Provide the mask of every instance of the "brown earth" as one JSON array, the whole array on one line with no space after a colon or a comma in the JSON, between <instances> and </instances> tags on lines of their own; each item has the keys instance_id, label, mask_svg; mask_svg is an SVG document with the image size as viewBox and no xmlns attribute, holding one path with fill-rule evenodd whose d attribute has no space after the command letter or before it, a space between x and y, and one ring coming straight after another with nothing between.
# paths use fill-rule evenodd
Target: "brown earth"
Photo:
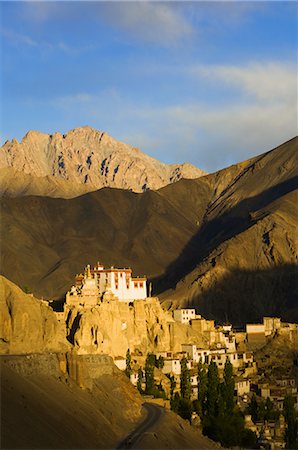
<instances>
[{"instance_id":1,"label":"brown earth","mask_svg":"<svg viewBox=\"0 0 298 450\"><path fill-rule=\"evenodd\" d=\"M23 357L21 364L22 371L19 364L17 371L11 368L11 359L20 357L12 357L4 362L2 356L1 365L1 448L20 449L89 449L93 448L106 449L115 448L118 441L125 437L128 431L133 429L136 423L141 417L141 398L135 389L123 374L103 374L94 383L92 389L81 389L70 379L64 378L58 370L54 371L48 366L48 374L35 368L34 372L29 374L25 369L29 362ZM43 365L46 366L47 357L43 357Z\"/></svg>"},{"instance_id":2,"label":"brown earth","mask_svg":"<svg viewBox=\"0 0 298 450\"><path fill-rule=\"evenodd\" d=\"M183 180L156 191L148 191L142 194L108 188L68 200L29 196L21 198L3 198L1 203L2 273L20 286L28 285L36 295L57 299L72 285L74 276L89 262L93 265L98 259L106 265L131 266L138 275L147 274L153 281L154 294L160 295L166 306L194 305L205 317L238 323L261 319L262 315L277 315L286 320L298 321L297 294L297 270L298 240L296 231L298 215L298 139L294 138L269 152L210 175L193 180Z\"/></svg>"}]
</instances>

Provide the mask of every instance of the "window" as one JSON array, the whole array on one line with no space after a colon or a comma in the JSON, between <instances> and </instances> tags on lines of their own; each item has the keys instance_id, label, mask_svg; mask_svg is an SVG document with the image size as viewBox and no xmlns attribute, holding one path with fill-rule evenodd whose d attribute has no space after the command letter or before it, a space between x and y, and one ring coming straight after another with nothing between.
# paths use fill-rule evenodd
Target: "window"
<instances>
[{"instance_id":1,"label":"window","mask_svg":"<svg viewBox=\"0 0 298 450\"><path fill-rule=\"evenodd\" d=\"M134 282L134 287L137 288L138 287L138 283L136 282Z\"/></svg>"},{"instance_id":2,"label":"window","mask_svg":"<svg viewBox=\"0 0 298 450\"><path fill-rule=\"evenodd\" d=\"M143 288L143 282L140 282L140 287Z\"/></svg>"}]
</instances>

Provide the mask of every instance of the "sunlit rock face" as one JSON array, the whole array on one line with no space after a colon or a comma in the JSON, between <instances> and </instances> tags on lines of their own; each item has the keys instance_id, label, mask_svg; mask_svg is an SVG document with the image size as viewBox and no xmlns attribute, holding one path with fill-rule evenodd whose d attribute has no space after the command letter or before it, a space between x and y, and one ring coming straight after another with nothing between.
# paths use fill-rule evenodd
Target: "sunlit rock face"
<instances>
[{"instance_id":1,"label":"sunlit rock face","mask_svg":"<svg viewBox=\"0 0 298 450\"><path fill-rule=\"evenodd\" d=\"M59 323L52 309L44 301L36 299L32 295L24 293L20 288L1 276L0 279L0 314L1 318L0 325L0 354L12 354L35 353L47 351L64 351L70 348L69 344L66 340L63 324Z\"/></svg>"},{"instance_id":2,"label":"sunlit rock face","mask_svg":"<svg viewBox=\"0 0 298 450\"><path fill-rule=\"evenodd\" d=\"M197 178L207 173L187 163L167 165L143 153L138 149L118 141L107 134L87 126L75 129L64 135L58 132L51 135L34 131L28 132L20 144L16 139L6 142L0 150L0 168L11 168L24 174L29 174L33 177L55 177L47 180L50 189L55 179L68 181L85 186L85 191L95 190L104 187L111 187L127 189L137 192L142 192L148 189L158 189L166 185L177 181L181 178ZM61 193L67 197L71 196L65 185L61 185ZM69 186L70 190L75 186ZM56 192L59 187L55 186Z\"/></svg>"},{"instance_id":3,"label":"sunlit rock face","mask_svg":"<svg viewBox=\"0 0 298 450\"><path fill-rule=\"evenodd\" d=\"M80 354L104 353L114 356L125 355L128 348L132 351L138 350L146 354L148 351L170 349L171 347L171 337L170 326L173 322L171 314L163 310L157 298L149 298L145 300L135 301L131 303L119 302L117 299L109 301L105 300L96 306L91 308L79 308L73 307L66 311L67 321L68 338Z\"/></svg>"}]
</instances>

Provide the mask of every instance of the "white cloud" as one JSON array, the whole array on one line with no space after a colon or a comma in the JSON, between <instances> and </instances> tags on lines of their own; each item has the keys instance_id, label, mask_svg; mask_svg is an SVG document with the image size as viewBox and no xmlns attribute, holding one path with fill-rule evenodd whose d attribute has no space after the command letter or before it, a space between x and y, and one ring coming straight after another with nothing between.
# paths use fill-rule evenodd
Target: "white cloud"
<instances>
[{"instance_id":1,"label":"white cloud","mask_svg":"<svg viewBox=\"0 0 298 450\"><path fill-rule=\"evenodd\" d=\"M60 51L67 54L71 55L75 55L83 53L93 49L95 47L92 45L83 46L79 47L77 46L73 47L62 41L56 42L58 43L52 42L42 41L35 39L28 35L19 33L13 30L5 28L0 28L0 34L14 45L18 47L22 47L25 46L35 48L36 50L47 51Z\"/></svg>"},{"instance_id":2,"label":"white cloud","mask_svg":"<svg viewBox=\"0 0 298 450\"><path fill-rule=\"evenodd\" d=\"M11 42L16 45L25 45L33 47L38 47L39 44L33 39L30 36L13 31L5 28L0 28L0 32L3 37L7 39Z\"/></svg>"},{"instance_id":3,"label":"white cloud","mask_svg":"<svg viewBox=\"0 0 298 450\"><path fill-rule=\"evenodd\" d=\"M111 25L123 30L133 36L147 41L162 44L160 45L176 42L185 37L191 36L194 31L191 24L182 13L175 2L160 2L141 1L139 2L111 2L103 3L99 11L108 22Z\"/></svg>"},{"instance_id":4,"label":"white cloud","mask_svg":"<svg viewBox=\"0 0 298 450\"><path fill-rule=\"evenodd\" d=\"M75 1L71 2L65 1L61 2L53 1L24 2L22 6L22 17L27 21L41 23L51 20L58 21L68 19L74 21L81 20L82 15L99 21L107 23L111 26L126 33L131 37L162 45L166 45L174 43L185 37L192 35L194 30L190 22L187 17L187 8L181 8L180 2L165 2L147 1L144 0L140 1L89 1L87 6L83 2Z\"/></svg>"},{"instance_id":5,"label":"white cloud","mask_svg":"<svg viewBox=\"0 0 298 450\"><path fill-rule=\"evenodd\" d=\"M208 171L213 171L270 149L295 135L297 124L297 112L295 103L283 103L275 102L244 104L240 102L232 105L185 104L165 107L136 105L118 95L111 96L106 92L95 95L84 93L64 98L55 103L67 111L68 116L80 110L81 120L111 134L116 138L138 147L163 161L170 162L186 161L191 162Z\"/></svg>"},{"instance_id":6,"label":"white cloud","mask_svg":"<svg viewBox=\"0 0 298 450\"><path fill-rule=\"evenodd\" d=\"M297 69L292 65L286 63L274 62L267 62L265 63L254 63L243 66L230 66L226 65L200 66L195 67L190 70L192 74L216 83L220 81L230 86L235 89L239 89L261 101L270 101L275 100L291 101L297 97Z\"/></svg>"}]
</instances>

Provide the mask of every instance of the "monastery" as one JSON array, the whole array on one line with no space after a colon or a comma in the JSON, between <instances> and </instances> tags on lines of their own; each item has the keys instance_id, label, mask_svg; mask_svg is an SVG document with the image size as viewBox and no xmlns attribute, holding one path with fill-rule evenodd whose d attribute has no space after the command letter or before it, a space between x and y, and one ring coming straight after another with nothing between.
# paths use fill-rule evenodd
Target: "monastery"
<instances>
[{"instance_id":1,"label":"monastery","mask_svg":"<svg viewBox=\"0 0 298 450\"><path fill-rule=\"evenodd\" d=\"M147 297L147 277L132 277L132 269L120 269L112 267L105 270L103 265L98 262L92 269L89 264L85 267L84 274L77 275L75 279L75 284L66 295L66 303L70 306L76 306L80 305L86 307L92 307L98 304L104 298L117 300L121 302L130 302L136 300L145 300Z\"/></svg>"}]
</instances>

